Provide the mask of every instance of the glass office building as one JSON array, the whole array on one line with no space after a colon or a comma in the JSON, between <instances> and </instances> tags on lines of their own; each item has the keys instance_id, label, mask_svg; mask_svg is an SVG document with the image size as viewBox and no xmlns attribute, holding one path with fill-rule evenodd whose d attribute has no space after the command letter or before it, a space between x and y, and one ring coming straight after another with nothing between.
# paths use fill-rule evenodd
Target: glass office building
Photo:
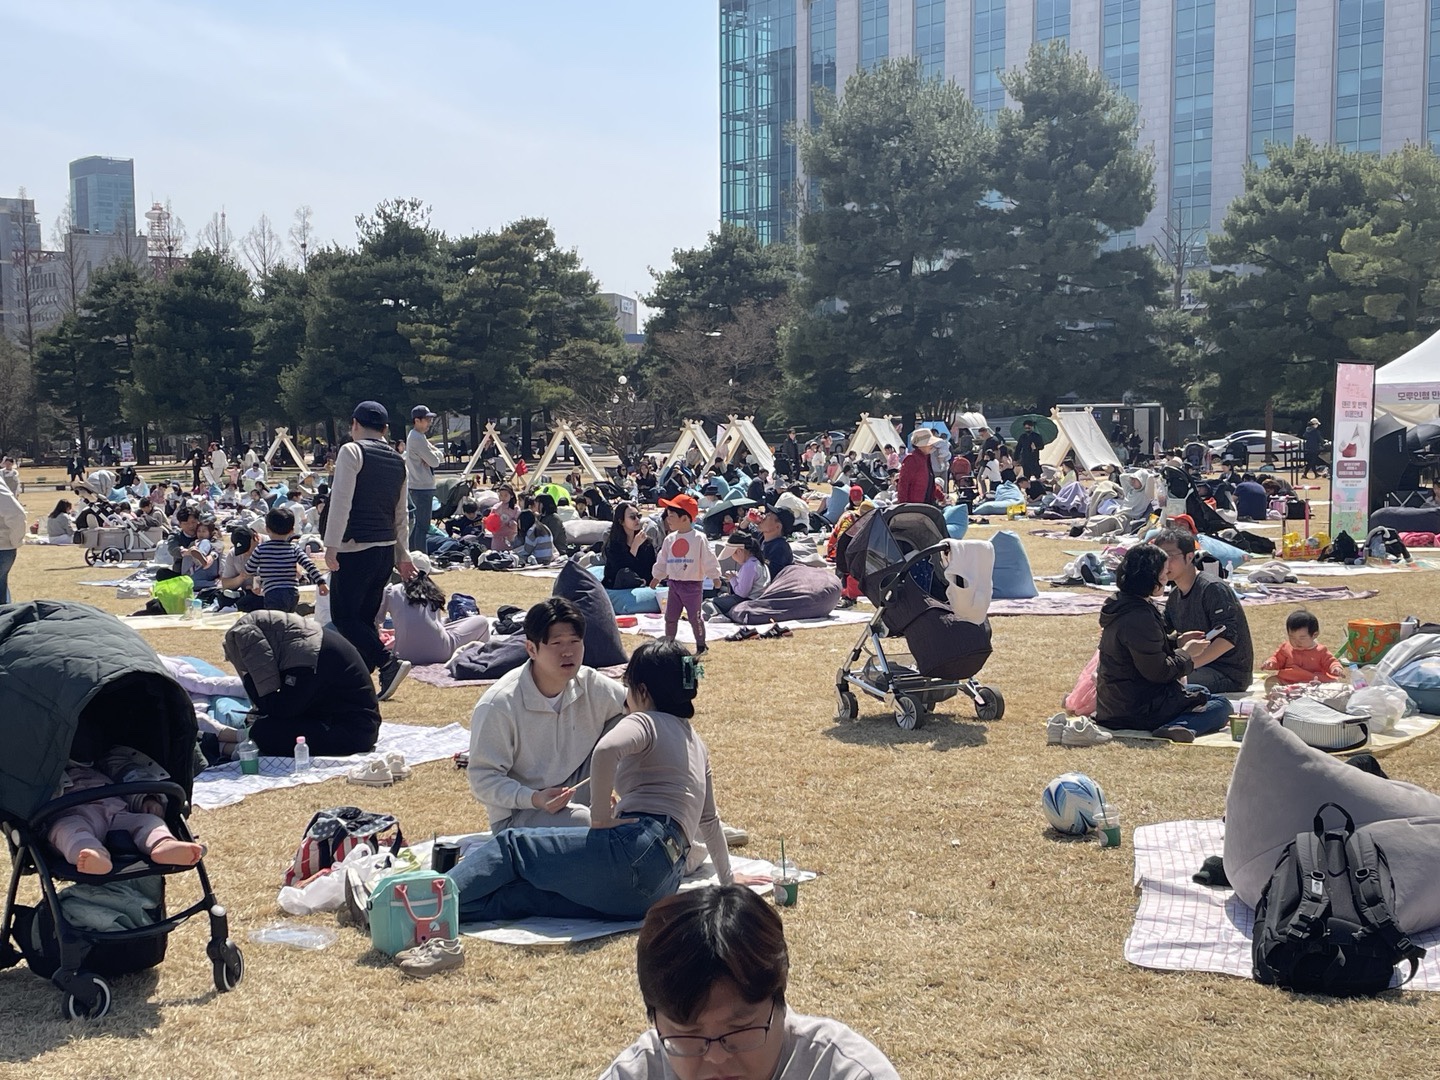
<instances>
[{"instance_id":1,"label":"glass office building","mask_svg":"<svg viewBox=\"0 0 1440 1080\"><path fill-rule=\"evenodd\" d=\"M133 160L94 156L72 161L69 168L72 207L76 229L83 232L110 235L122 228L134 233L137 226Z\"/></svg>"},{"instance_id":2,"label":"glass office building","mask_svg":"<svg viewBox=\"0 0 1440 1080\"><path fill-rule=\"evenodd\" d=\"M1440 144L1440 0L721 0L722 212L725 220L752 225L767 242L792 237L798 198L806 186L788 129L796 117L814 122L814 89L842 92L847 77L888 57L917 57L927 75L956 81L989 116L1006 104L999 74L1023 64L1033 43L1059 39L1084 55L1138 106L1141 145L1155 149L1156 207L1133 241L1147 244L1159 234L1168 216L1198 231L1217 228L1230 202L1242 191L1245 164L1265 162L1267 145L1289 143L1298 135L1368 153L1384 153L1410 142Z\"/></svg>"}]
</instances>

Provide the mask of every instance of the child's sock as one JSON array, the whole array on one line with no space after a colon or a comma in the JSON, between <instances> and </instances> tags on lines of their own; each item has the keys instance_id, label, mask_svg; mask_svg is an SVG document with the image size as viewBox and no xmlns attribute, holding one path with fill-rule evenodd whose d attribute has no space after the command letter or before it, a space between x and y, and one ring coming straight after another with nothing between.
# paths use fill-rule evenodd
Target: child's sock
<instances>
[{"instance_id":1,"label":"child's sock","mask_svg":"<svg viewBox=\"0 0 1440 1080\"><path fill-rule=\"evenodd\" d=\"M88 874L101 875L109 873L113 868L113 863L107 852L101 849L84 848L79 853L75 861L75 866L80 872Z\"/></svg>"},{"instance_id":2,"label":"child's sock","mask_svg":"<svg viewBox=\"0 0 1440 1080\"><path fill-rule=\"evenodd\" d=\"M206 849L200 843L184 842L172 837L162 839L154 843L149 850L149 858L159 865L194 866L201 860Z\"/></svg>"}]
</instances>

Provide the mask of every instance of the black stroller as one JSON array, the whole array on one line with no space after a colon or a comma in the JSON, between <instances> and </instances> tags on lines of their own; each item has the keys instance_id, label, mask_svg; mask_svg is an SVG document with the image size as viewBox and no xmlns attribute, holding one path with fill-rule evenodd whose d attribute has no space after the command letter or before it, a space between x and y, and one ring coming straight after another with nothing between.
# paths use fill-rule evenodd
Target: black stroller
<instances>
[{"instance_id":1,"label":"black stroller","mask_svg":"<svg viewBox=\"0 0 1440 1080\"><path fill-rule=\"evenodd\" d=\"M979 624L961 619L949 608L943 553L949 550L945 520L937 507L920 504L905 504L869 512L842 536L837 546L837 567L857 580L876 609L844 666L836 672L837 719L852 720L858 717L856 689L891 706L897 725L906 731L919 727L940 702L962 693L972 700L979 720L998 720L1004 716L1005 702L1000 691L974 681L991 654L991 630L988 618ZM908 649L910 664L902 655Z\"/></svg>"},{"instance_id":2,"label":"black stroller","mask_svg":"<svg viewBox=\"0 0 1440 1080\"><path fill-rule=\"evenodd\" d=\"M1169 500L1183 501L1185 513L1191 517L1200 533L1218 537L1222 531L1236 528L1208 504L1197 490L1195 482L1185 470L1167 465L1161 472Z\"/></svg>"},{"instance_id":3,"label":"black stroller","mask_svg":"<svg viewBox=\"0 0 1440 1080\"><path fill-rule=\"evenodd\" d=\"M105 977L148 969L163 961L168 934L195 914L208 913L211 936L206 949L217 991L228 991L239 985L245 968L241 951L229 937L228 916L213 892L203 860L189 868L148 862L127 834L112 832L104 838L115 865L108 875L85 874L59 856L47 839L52 823L64 811L99 798L154 794L166 798L165 824L179 841L193 841L187 822L195 759L197 724L191 700L140 636L108 614L83 604L35 601L0 608L0 746L0 820L12 860L12 873L0 928L0 970L25 961L34 973L53 982L65 995L63 1012L73 1019L97 1019L107 1014L113 997ZM153 921L127 929L104 931L78 927L69 919L56 880L96 887L119 883L146 894ZM121 745L139 750L169 773L170 779L119 783L55 796L71 756L90 759ZM168 876L193 871L199 876L200 900L167 917L164 896ZM22 878L36 874L41 896L34 908L16 903Z\"/></svg>"}]
</instances>

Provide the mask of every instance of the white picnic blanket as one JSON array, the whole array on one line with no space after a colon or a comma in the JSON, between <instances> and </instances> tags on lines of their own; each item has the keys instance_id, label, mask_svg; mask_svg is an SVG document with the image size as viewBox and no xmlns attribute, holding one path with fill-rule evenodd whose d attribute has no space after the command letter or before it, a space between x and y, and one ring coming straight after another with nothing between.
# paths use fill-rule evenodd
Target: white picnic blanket
<instances>
[{"instance_id":1,"label":"white picnic blanket","mask_svg":"<svg viewBox=\"0 0 1440 1080\"><path fill-rule=\"evenodd\" d=\"M873 608L864 610L848 609L837 609L828 616L822 618L798 620L790 619L780 621L781 626L791 630L818 629L867 622L873 616ZM636 616L636 625L619 627L622 633L643 635L654 638L665 637L665 623L663 614L641 614ZM722 616L707 621L707 643L712 644L728 637L740 629L739 625ZM693 631L683 618L677 628L676 640L692 646L695 642ZM756 630L765 631L767 626L756 626Z\"/></svg>"},{"instance_id":2,"label":"white picnic blanket","mask_svg":"<svg viewBox=\"0 0 1440 1080\"><path fill-rule=\"evenodd\" d=\"M407 763L413 765L446 758L470 747L470 732L457 723L440 728L384 722L376 746L371 752L345 757L314 757L311 770L296 775L291 757L260 757L261 772L257 775L243 774L237 761L208 768L195 777L191 804L200 809L214 809L239 803L247 796L274 789L317 783L344 776L351 767L367 758L392 751L403 753Z\"/></svg>"},{"instance_id":3,"label":"white picnic blanket","mask_svg":"<svg viewBox=\"0 0 1440 1080\"><path fill-rule=\"evenodd\" d=\"M1412 573L1430 568L1430 560L1417 560L1408 565L1371 563L1361 566L1350 566L1345 564L1310 560L1275 560L1284 562L1295 575L1302 580L1309 577L1340 577L1379 574L1397 574ZM1262 561L1258 556L1255 564L1243 564L1235 570L1236 577L1242 577L1258 567Z\"/></svg>"},{"instance_id":4,"label":"white picnic blanket","mask_svg":"<svg viewBox=\"0 0 1440 1080\"><path fill-rule=\"evenodd\" d=\"M1133 927L1124 944L1124 959L1137 966L1161 970L1217 972L1247 978L1254 976L1251 955L1254 912L1228 888L1212 889L1191 880L1206 858L1223 852L1224 822L1188 820L1145 826L1135 829L1135 882L1141 896ZM1440 991L1440 927L1412 938L1428 951L1409 989Z\"/></svg>"}]
</instances>

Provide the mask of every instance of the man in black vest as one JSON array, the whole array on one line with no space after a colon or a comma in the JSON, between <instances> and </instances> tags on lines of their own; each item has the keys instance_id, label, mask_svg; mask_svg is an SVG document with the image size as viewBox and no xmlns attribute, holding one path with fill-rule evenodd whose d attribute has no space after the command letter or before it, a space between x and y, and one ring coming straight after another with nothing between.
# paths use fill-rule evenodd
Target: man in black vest
<instances>
[{"instance_id":1,"label":"man in black vest","mask_svg":"<svg viewBox=\"0 0 1440 1080\"><path fill-rule=\"evenodd\" d=\"M393 567L398 568L402 580L409 582L416 572L406 547L409 526L405 459L387 443L388 413L381 404L364 400L352 413L351 442L341 447L335 457L334 478L323 533L326 566L331 570L330 591L331 620L337 630L356 647L368 670L379 672L379 700L389 700L410 670L410 663L396 658L381 642L375 620Z\"/></svg>"}]
</instances>

